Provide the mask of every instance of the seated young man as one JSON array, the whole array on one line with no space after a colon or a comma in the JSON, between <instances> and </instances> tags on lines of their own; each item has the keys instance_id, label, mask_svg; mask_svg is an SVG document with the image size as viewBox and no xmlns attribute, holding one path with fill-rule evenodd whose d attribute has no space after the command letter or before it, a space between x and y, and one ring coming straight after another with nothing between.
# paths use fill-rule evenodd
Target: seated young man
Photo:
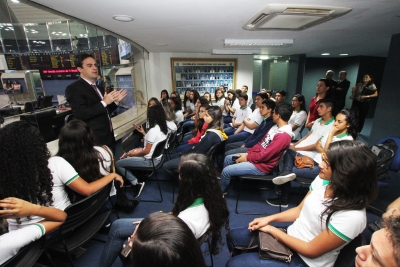
<instances>
[{"instance_id":1,"label":"seated young man","mask_svg":"<svg viewBox=\"0 0 400 267\"><path fill-rule=\"evenodd\" d=\"M261 141L251 148L249 149L247 153L230 155L225 157L224 168L221 174L221 179L222 191L225 193L230 183L230 181L233 176L247 175L264 175L269 173L274 167L285 150L289 147L293 134L291 128L288 124L288 121L293 111L293 109L290 104L283 103L278 105L277 105L273 114L273 120L277 125L271 128ZM232 157L239 156L239 158L233 161Z\"/></svg>"},{"instance_id":2,"label":"seated young man","mask_svg":"<svg viewBox=\"0 0 400 267\"><path fill-rule=\"evenodd\" d=\"M263 119L260 125L255 129L254 133L247 137L244 142L238 142L232 143L225 145L225 157L228 155L247 152L247 150L257 144L267 133L275 123L272 118L272 115L276 105L274 101L268 99L263 101L259 110L260 114ZM256 97L256 103L258 101ZM228 137L228 141L229 139L231 137Z\"/></svg>"},{"instance_id":3,"label":"seated young man","mask_svg":"<svg viewBox=\"0 0 400 267\"><path fill-rule=\"evenodd\" d=\"M256 107L249 117L245 118L240 126L235 130L234 134L229 136L228 140L225 142L225 146L226 145L234 143L240 143L238 146L242 145L244 140L254 133L255 129L261 124L264 118L263 117L260 113L260 108L264 100L268 99L268 95L265 93L258 93L255 99L255 103ZM226 148L225 151L227 151Z\"/></svg>"},{"instance_id":4,"label":"seated young man","mask_svg":"<svg viewBox=\"0 0 400 267\"><path fill-rule=\"evenodd\" d=\"M251 111L250 107L247 106L247 102L248 98L247 94L240 93L238 97L239 101L240 109L236 110L232 119L232 121L228 126L227 124L224 130L225 134L229 136L233 134L234 134L237 129L242 123L244 119L249 117L252 111Z\"/></svg>"},{"instance_id":5,"label":"seated young man","mask_svg":"<svg viewBox=\"0 0 400 267\"><path fill-rule=\"evenodd\" d=\"M372 236L370 244L365 246L359 247L356 250L357 255L355 261L355 266L360 267L376 267L374 266L396 267L400 266L400 216L391 216L383 220L383 226L385 227L380 230L375 232Z\"/></svg>"},{"instance_id":6,"label":"seated young man","mask_svg":"<svg viewBox=\"0 0 400 267\"><path fill-rule=\"evenodd\" d=\"M324 136L329 134L334 124L334 117L332 116L333 104L332 100L328 99L321 99L319 103L318 113L321 118L317 119L309 133L296 143L291 145L284 156L283 161L284 168L282 173L274 179L274 182L279 180L279 184L282 184L281 188L281 199L275 198L267 199L267 203L272 206L278 206L287 207L288 198L291 186L290 181L295 179L296 175L292 170L294 167L294 161L296 154L310 157L312 160L317 153L316 146L319 140ZM306 172L310 179L314 179L318 175L319 171L313 172L308 169Z\"/></svg>"}]
</instances>

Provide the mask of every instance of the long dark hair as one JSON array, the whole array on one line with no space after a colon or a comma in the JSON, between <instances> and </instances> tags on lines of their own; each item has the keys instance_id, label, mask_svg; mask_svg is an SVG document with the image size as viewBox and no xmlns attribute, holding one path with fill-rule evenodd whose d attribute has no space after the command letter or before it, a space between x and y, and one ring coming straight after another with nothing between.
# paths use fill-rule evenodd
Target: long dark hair
<instances>
[{"instance_id":1,"label":"long dark hair","mask_svg":"<svg viewBox=\"0 0 400 267\"><path fill-rule=\"evenodd\" d=\"M154 97L150 98L148 101L148 105L147 106L149 107L151 101L153 101L157 104L155 105L161 105L160 101L156 98Z\"/></svg>"},{"instance_id":2,"label":"long dark hair","mask_svg":"<svg viewBox=\"0 0 400 267\"><path fill-rule=\"evenodd\" d=\"M307 113L305 101L305 97L304 96L300 94L297 94L292 97L296 97L299 102L302 102L300 106L300 110L302 110L306 112Z\"/></svg>"},{"instance_id":3,"label":"long dark hair","mask_svg":"<svg viewBox=\"0 0 400 267\"><path fill-rule=\"evenodd\" d=\"M166 101L169 99L169 94L167 90L165 89L164 89L161 91L160 98L162 98L162 94L165 93L166 94L166 98L163 100Z\"/></svg>"},{"instance_id":4,"label":"long dark hair","mask_svg":"<svg viewBox=\"0 0 400 267\"><path fill-rule=\"evenodd\" d=\"M229 101L231 106L232 106L236 99L237 98L237 94L236 94L235 90L228 90L227 94L227 98ZM232 94L233 95L231 100L230 98L229 100L229 98L228 94Z\"/></svg>"},{"instance_id":5,"label":"long dark hair","mask_svg":"<svg viewBox=\"0 0 400 267\"><path fill-rule=\"evenodd\" d=\"M188 226L180 219L175 216L164 213L155 212L143 219L133 237L132 248L130 256L131 262L131 266L136 267L145 267L149 266L166 267L185 267L189 266L196 267L206 267L204 259L198 243Z\"/></svg>"},{"instance_id":6,"label":"long dark hair","mask_svg":"<svg viewBox=\"0 0 400 267\"><path fill-rule=\"evenodd\" d=\"M354 140L357 138L358 134L357 125L358 127L358 119L354 112L355 111L353 111L349 109L343 109L337 114L341 114L345 115L346 119L346 121L349 126L347 129L347 133L352 136Z\"/></svg>"},{"instance_id":7,"label":"long dark hair","mask_svg":"<svg viewBox=\"0 0 400 267\"><path fill-rule=\"evenodd\" d=\"M373 77L369 74L367 73L363 75L363 77L367 75L372 79L364 86L367 87L372 84L373 84ZM362 82L363 84L363 81Z\"/></svg>"},{"instance_id":8,"label":"long dark hair","mask_svg":"<svg viewBox=\"0 0 400 267\"><path fill-rule=\"evenodd\" d=\"M212 104L212 97L210 93L209 92L205 92L203 96L201 96L205 98L205 95L208 95L210 99L209 101L207 100L210 105Z\"/></svg>"},{"instance_id":9,"label":"long dark hair","mask_svg":"<svg viewBox=\"0 0 400 267\"><path fill-rule=\"evenodd\" d=\"M220 107L214 106L210 106L206 108L208 114L213 118L213 121L208 125L207 129L214 129L223 130L224 126L222 112Z\"/></svg>"},{"instance_id":10,"label":"long dark hair","mask_svg":"<svg viewBox=\"0 0 400 267\"><path fill-rule=\"evenodd\" d=\"M201 131L201 130L203 127L204 123L204 119L199 117L200 112L200 108L204 108L206 109L210 106L206 104L204 104L206 105L202 104L199 109L198 112L197 116L198 118L196 123L195 124L195 130L194 128L193 133L195 136L197 132Z\"/></svg>"},{"instance_id":11,"label":"long dark hair","mask_svg":"<svg viewBox=\"0 0 400 267\"><path fill-rule=\"evenodd\" d=\"M84 122L80 120L72 120L61 129L59 137L57 157L58 156L62 157L71 164L81 177L88 183L98 180L103 176L100 172L100 168L99 161L105 170L103 163L105 160L99 151L94 148L94 134L88 125Z\"/></svg>"},{"instance_id":12,"label":"long dark hair","mask_svg":"<svg viewBox=\"0 0 400 267\"><path fill-rule=\"evenodd\" d=\"M211 242L210 253L215 255L219 253L220 249L218 245L222 243L221 230L224 225L227 230L229 230L229 212L217 178L217 174L211 159L203 154L199 153L189 153L183 155L180 160L179 173L181 183L178 198L172 211L175 216L192 205L196 198L202 197L204 205L208 212L210 225L209 230L212 238Z\"/></svg>"},{"instance_id":13,"label":"long dark hair","mask_svg":"<svg viewBox=\"0 0 400 267\"><path fill-rule=\"evenodd\" d=\"M172 97L168 100L171 100L175 105L175 109L173 110L177 111L182 110L182 102L180 97Z\"/></svg>"},{"instance_id":14,"label":"long dark hair","mask_svg":"<svg viewBox=\"0 0 400 267\"><path fill-rule=\"evenodd\" d=\"M335 212L343 210L359 210L367 207L377 196L377 177L376 172L377 164L376 157L367 146L358 141L343 140L331 143L327 152L327 156L332 172L330 183L333 193L330 199L324 202L326 208L321 215L327 212L328 216L326 222L327 227L330 219Z\"/></svg>"},{"instance_id":15,"label":"long dark hair","mask_svg":"<svg viewBox=\"0 0 400 267\"><path fill-rule=\"evenodd\" d=\"M162 105L154 105L156 106L149 107L148 110L147 114L148 114L149 129L154 127L156 124L159 125L161 131L165 134L167 134L168 130L166 122L166 116L163 108Z\"/></svg>"},{"instance_id":16,"label":"long dark hair","mask_svg":"<svg viewBox=\"0 0 400 267\"><path fill-rule=\"evenodd\" d=\"M224 98L224 94L223 90L218 88L219 89L215 90L215 95L214 93L215 100L216 102L221 99ZM217 92L220 91L221 91L222 95L222 97L220 98L217 97Z\"/></svg>"},{"instance_id":17,"label":"long dark hair","mask_svg":"<svg viewBox=\"0 0 400 267\"><path fill-rule=\"evenodd\" d=\"M200 95L197 90L193 90L195 89L191 90L191 93L192 91L194 95L193 100L193 101L190 100L191 103L195 104L200 97Z\"/></svg>"},{"instance_id":18,"label":"long dark hair","mask_svg":"<svg viewBox=\"0 0 400 267\"><path fill-rule=\"evenodd\" d=\"M48 165L48 160L50 157L50 153L44 140L37 128L32 127L28 122L22 121L18 121L5 126L0 131L0 174L1 192L4 197L13 197L20 198L26 201L37 204L46 206L50 206L53 202L52 197L53 178Z\"/></svg>"},{"instance_id":19,"label":"long dark hair","mask_svg":"<svg viewBox=\"0 0 400 267\"><path fill-rule=\"evenodd\" d=\"M185 107L186 105L187 100L189 100L190 101L188 96L186 96L186 92L190 91L189 92L191 91L191 89L187 89L185 92L184 96L184 100L183 100Z\"/></svg>"}]
</instances>

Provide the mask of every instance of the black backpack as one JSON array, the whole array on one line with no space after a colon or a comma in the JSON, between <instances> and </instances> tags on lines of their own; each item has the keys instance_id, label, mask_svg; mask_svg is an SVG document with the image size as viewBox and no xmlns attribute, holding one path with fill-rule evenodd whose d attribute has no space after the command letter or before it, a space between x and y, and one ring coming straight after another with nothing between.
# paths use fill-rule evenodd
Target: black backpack
<instances>
[{"instance_id":1,"label":"black backpack","mask_svg":"<svg viewBox=\"0 0 400 267\"><path fill-rule=\"evenodd\" d=\"M388 173L388 171L393 160L395 154L398 148L394 140L390 139L387 139L386 141L381 144L372 145L371 150L377 157L377 179L380 180L385 180L389 178Z\"/></svg>"}]
</instances>

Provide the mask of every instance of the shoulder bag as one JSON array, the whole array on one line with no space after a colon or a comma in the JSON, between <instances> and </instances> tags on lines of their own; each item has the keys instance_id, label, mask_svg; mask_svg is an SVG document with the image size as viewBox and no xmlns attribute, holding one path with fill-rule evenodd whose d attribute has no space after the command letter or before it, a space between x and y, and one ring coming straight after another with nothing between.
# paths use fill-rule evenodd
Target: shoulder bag
<instances>
[{"instance_id":1,"label":"shoulder bag","mask_svg":"<svg viewBox=\"0 0 400 267\"><path fill-rule=\"evenodd\" d=\"M116 172L115 167L114 157L113 154L108 147L108 146L103 145L102 148L105 149L110 156L111 160L110 171L110 173L114 173Z\"/></svg>"},{"instance_id":2,"label":"shoulder bag","mask_svg":"<svg viewBox=\"0 0 400 267\"><path fill-rule=\"evenodd\" d=\"M313 159L307 156L301 156L297 153L295 157L295 163L294 161L296 168L302 169L300 168L308 168L313 169L314 167L314 163Z\"/></svg>"},{"instance_id":3,"label":"shoulder bag","mask_svg":"<svg viewBox=\"0 0 400 267\"><path fill-rule=\"evenodd\" d=\"M291 250L285 245L280 242L274 238L271 234L260 231L259 232L259 255L260 259L274 259L287 262L290 262L293 254ZM280 228L279 229L285 232L285 230Z\"/></svg>"}]
</instances>

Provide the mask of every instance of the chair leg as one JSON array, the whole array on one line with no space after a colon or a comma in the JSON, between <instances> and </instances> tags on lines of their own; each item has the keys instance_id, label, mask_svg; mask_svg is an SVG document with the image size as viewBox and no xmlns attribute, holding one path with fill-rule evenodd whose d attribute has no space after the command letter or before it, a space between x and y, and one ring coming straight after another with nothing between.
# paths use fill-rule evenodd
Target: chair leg
<instances>
[{"instance_id":1,"label":"chair leg","mask_svg":"<svg viewBox=\"0 0 400 267\"><path fill-rule=\"evenodd\" d=\"M155 167L154 169L154 164L153 162L153 167L154 173L156 177L156 180L160 196L160 200L144 200L140 199L141 202L154 202L159 203L163 202L163 198L161 189L157 173Z\"/></svg>"},{"instance_id":2,"label":"chair leg","mask_svg":"<svg viewBox=\"0 0 400 267\"><path fill-rule=\"evenodd\" d=\"M108 199L112 207L112 209L115 214L118 220L119 218L120 220L120 217L117 211L113 202L112 203L110 196Z\"/></svg>"},{"instance_id":3,"label":"chair leg","mask_svg":"<svg viewBox=\"0 0 400 267\"><path fill-rule=\"evenodd\" d=\"M64 238L62 238L62 241L64 248L65 251L72 266L75 267L74 263L73 262L72 258L68 249L65 242Z\"/></svg>"}]
</instances>

